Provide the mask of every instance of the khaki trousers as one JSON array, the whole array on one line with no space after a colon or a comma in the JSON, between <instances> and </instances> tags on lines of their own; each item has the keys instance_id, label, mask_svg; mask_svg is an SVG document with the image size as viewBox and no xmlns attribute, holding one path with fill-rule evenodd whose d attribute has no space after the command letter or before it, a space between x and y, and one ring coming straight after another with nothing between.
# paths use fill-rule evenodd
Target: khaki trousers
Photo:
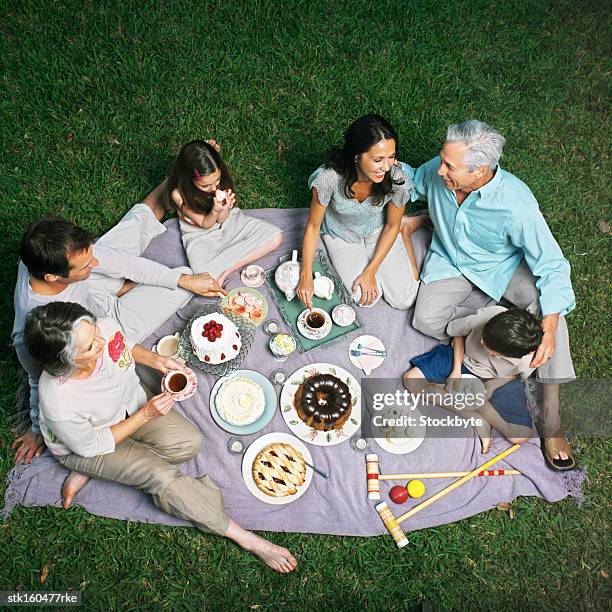
<instances>
[{"instance_id":1,"label":"khaki trousers","mask_svg":"<svg viewBox=\"0 0 612 612\"><path fill-rule=\"evenodd\" d=\"M146 424L116 447L114 452L89 458L71 454L59 458L60 463L70 470L94 477L133 486L150 494L156 506L172 516L191 521L199 530L225 535L229 526L229 518L225 511L221 492L212 479L207 476L193 478L182 473L177 465L193 458L200 448L202 441L201 431L172 409L171 412Z\"/></svg>"},{"instance_id":2,"label":"khaki trousers","mask_svg":"<svg viewBox=\"0 0 612 612\"><path fill-rule=\"evenodd\" d=\"M421 333L441 340L448 339L446 328L450 321L475 313L474 309L462 305L475 287L465 276L460 276L421 284L416 303L413 325ZM556 349L553 357L536 371L536 377L539 382L551 384L568 382L576 378L571 357L567 324L565 319L562 315L559 319L556 335ZM517 307L526 309L537 317L541 316L539 299L540 295L535 283L535 278L523 260L514 274L503 297Z\"/></svg>"}]
</instances>

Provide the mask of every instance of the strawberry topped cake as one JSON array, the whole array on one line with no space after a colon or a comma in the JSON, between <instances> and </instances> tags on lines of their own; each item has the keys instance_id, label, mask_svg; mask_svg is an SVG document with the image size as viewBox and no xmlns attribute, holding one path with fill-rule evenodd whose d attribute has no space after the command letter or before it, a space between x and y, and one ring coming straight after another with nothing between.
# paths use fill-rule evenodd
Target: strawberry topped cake
<instances>
[{"instance_id":1,"label":"strawberry topped cake","mask_svg":"<svg viewBox=\"0 0 612 612\"><path fill-rule=\"evenodd\" d=\"M224 315L217 313L213 313L198 318L192 323L190 338L193 350L200 361L212 364L220 364L235 358L238 354L242 345L240 333L235 324Z\"/></svg>"}]
</instances>

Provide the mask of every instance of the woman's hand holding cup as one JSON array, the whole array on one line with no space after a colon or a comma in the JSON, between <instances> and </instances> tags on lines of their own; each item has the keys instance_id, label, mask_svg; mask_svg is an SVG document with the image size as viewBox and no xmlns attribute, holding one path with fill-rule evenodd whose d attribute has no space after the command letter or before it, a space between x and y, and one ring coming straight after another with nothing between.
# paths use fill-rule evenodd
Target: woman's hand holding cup
<instances>
[{"instance_id":1,"label":"woman's hand holding cup","mask_svg":"<svg viewBox=\"0 0 612 612\"><path fill-rule=\"evenodd\" d=\"M179 370L186 372L189 371L186 365L181 361L173 358L160 356L158 361L158 365L157 369L165 375L168 371Z\"/></svg>"},{"instance_id":2,"label":"woman's hand holding cup","mask_svg":"<svg viewBox=\"0 0 612 612\"><path fill-rule=\"evenodd\" d=\"M168 392L164 392L150 399L141 409L147 421L153 420L162 416L165 416L171 410L174 405L174 401Z\"/></svg>"},{"instance_id":3,"label":"woman's hand holding cup","mask_svg":"<svg viewBox=\"0 0 612 612\"><path fill-rule=\"evenodd\" d=\"M378 288L375 273L365 270L361 275L356 278L353 284L352 289L353 294L357 293L358 287L361 287L361 295L358 304L361 306L368 306L374 303L378 297Z\"/></svg>"}]
</instances>

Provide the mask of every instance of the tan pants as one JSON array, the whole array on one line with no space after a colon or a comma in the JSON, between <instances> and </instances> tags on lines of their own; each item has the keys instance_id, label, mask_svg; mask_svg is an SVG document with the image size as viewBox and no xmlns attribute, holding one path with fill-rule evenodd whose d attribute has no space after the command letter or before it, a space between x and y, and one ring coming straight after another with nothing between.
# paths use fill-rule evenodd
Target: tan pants
<instances>
[{"instance_id":1,"label":"tan pants","mask_svg":"<svg viewBox=\"0 0 612 612\"><path fill-rule=\"evenodd\" d=\"M172 409L166 416L150 421L116 447L114 452L89 458L73 454L64 456L58 459L64 467L79 473L136 487L152 495L155 505L167 513L192 522L199 530L225 535L229 526L229 518L225 511L221 492L212 479L207 476L195 478L184 475L176 465L194 458L200 448L202 441L201 431Z\"/></svg>"}]
</instances>

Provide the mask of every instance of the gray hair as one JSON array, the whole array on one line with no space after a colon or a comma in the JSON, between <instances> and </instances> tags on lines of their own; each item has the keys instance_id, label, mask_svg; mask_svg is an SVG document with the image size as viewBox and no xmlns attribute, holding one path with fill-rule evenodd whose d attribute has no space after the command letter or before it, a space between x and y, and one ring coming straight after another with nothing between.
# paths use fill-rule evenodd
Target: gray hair
<instances>
[{"instance_id":1,"label":"gray hair","mask_svg":"<svg viewBox=\"0 0 612 612\"><path fill-rule=\"evenodd\" d=\"M75 371L75 354L76 332L79 323L83 321L95 324L96 318L92 313L79 304L70 302L53 302L34 309L28 314L24 331L24 342L30 354L41 366L47 373L53 376L69 376Z\"/></svg>"},{"instance_id":2,"label":"gray hair","mask_svg":"<svg viewBox=\"0 0 612 612\"><path fill-rule=\"evenodd\" d=\"M488 166L489 170L493 170L497 167L505 142L505 138L493 128L481 121L474 119L451 125L447 128L446 142L463 142L468 149L463 159L470 172L481 166Z\"/></svg>"}]
</instances>

